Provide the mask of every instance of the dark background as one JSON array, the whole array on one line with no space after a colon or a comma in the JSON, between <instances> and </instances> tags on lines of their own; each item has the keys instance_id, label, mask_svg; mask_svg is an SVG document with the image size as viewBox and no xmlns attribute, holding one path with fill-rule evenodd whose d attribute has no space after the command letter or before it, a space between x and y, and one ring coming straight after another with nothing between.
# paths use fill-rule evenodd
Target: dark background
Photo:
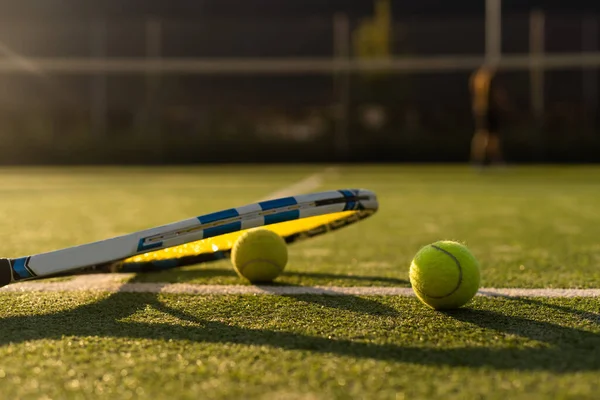
<instances>
[{"instance_id":1,"label":"dark background","mask_svg":"<svg viewBox=\"0 0 600 400\"><path fill-rule=\"evenodd\" d=\"M233 0L173 0L169 1L153 0L106 0L102 1L88 0L28 0L14 1L2 0L0 4L0 13L4 16L36 16L61 18L77 16L97 17L101 15L124 16L154 15L196 18L200 16L239 16L243 17L256 16L261 17L304 16L319 15L328 16L337 11L344 11L356 16L371 14L374 3L364 0L255 0L251 1ZM475 15L484 13L485 0L462 0L458 1L432 0L395 0L392 5L394 12L399 15ZM600 10L600 4L593 0L503 0L503 8L505 12L526 12L533 8L541 8L548 11L579 14L586 12L596 12Z\"/></svg>"},{"instance_id":2,"label":"dark background","mask_svg":"<svg viewBox=\"0 0 600 400\"><path fill-rule=\"evenodd\" d=\"M471 71L354 73L347 76L349 92L346 104L333 74L173 74L148 76L142 73L51 73L36 71L0 74L0 129L3 141L3 164L116 164L232 162L467 162L472 128L467 81ZM87 58L101 55L112 59L147 57L147 23L150 17L161 23L160 55L166 58L203 58L212 59L331 58L334 54L334 13L346 14L353 32L374 10L372 1L277 1L273 0L143 1L22 0L0 2L0 43L25 60L36 60L48 57ZM530 69L502 71L499 79L508 91L514 109L503 120L504 144L509 162L599 162L600 138L597 116L598 68L566 67L544 73L544 115L535 116L530 106ZM485 49L484 1L456 1L392 1L393 23L391 37L392 57L454 56L482 56ZM584 20L598 22L599 1L503 1L502 52L508 54L528 54L530 10L544 10L546 51L550 54L582 52L584 43L600 42L599 30L587 32ZM384 124L375 127L368 123L369 115L385 115ZM98 109L99 90L106 102Z\"/></svg>"}]
</instances>

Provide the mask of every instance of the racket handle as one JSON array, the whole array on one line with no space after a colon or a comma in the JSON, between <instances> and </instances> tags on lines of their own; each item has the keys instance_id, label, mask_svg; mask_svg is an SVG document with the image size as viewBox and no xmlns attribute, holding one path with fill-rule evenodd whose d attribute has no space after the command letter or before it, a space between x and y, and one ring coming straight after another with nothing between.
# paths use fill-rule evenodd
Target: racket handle
<instances>
[{"instance_id":1,"label":"racket handle","mask_svg":"<svg viewBox=\"0 0 600 400\"><path fill-rule=\"evenodd\" d=\"M0 287L5 286L11 283L12 281L12 269L11 264L9 259L1 258L0 259Z\"/></svg>"}]
</instances>

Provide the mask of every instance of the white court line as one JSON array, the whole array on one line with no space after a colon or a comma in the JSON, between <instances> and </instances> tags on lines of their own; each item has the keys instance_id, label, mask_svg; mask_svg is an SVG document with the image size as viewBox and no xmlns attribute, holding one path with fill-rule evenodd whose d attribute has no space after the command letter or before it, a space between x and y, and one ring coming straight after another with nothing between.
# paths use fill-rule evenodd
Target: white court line
<instances>
[{"instance_id":1,"label":"white court line","mask_svg":"<svg viewBox=\"0 0 600 400\"><path fill-rule=\"evenodd\" d=\"M293 295L310 294L346 296L350 295L373 296L394 296L413 297L414 293L410 287L352 287L318 286L288 286L266 285L261 286L247 285L211 285L184 283L127 283L126 280L131 278L135 274L95 274L80 276L68 281L49 282L37 281L19 283L6 286L0 289L0 293L5 292L75 292L90 291L114 293L118 292L139 293L161 293L211 295ZM507 288L483 288L478 292L478 296L495 297L532 297L555 298L590 297L600 297L600 289L529 289Z\"/></svg>"},{"instance_id":2,"label":"white court line","mask_svg":"<svg viewBox=\"0 0 600 400\"><path fill-rule=\"evenodd\" d=\"M316 189L322 185L326 175L336 174L338 170L334 167L329 167L321 172L315 173L293 184L276 191L257 201L265 201L283 197L287 197L305 193Z\"/></svg>"}]
</instances>

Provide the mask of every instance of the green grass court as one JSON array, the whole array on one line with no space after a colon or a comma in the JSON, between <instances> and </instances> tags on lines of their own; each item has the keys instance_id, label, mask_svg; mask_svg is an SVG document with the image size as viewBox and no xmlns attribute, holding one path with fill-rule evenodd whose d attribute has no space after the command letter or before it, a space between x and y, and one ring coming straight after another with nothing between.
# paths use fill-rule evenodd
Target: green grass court
<instances>
[{"instance_id":1,"label":"green grass court","mask_svg":"<svg viewBox=\"0 0 600 400\"><path fill-rule=\"evenodd\" d=\"M600 390L600 310L598 298L515 298L477 297L463 309L447 312L431 311L412 296L247 295L74 292L0 292L0 398L142 398L221 399L228 398L293 399L371 398L386 399L446 398L527 399L536 398L593 399ZM212 167L142 168L0 169L0 203L2 256L16 257L85 243L253 202L317 173L321 182L309 191L362 187L375 191L381 207L373 217L336 232L290 246L290 263L275 284L291 286L336 286L409 287L408 266L419 247L442 238L464 241L481 262L483 288L600 289L600 167L515 167L483 173L461 166L341 166L323 173L325 166ZM225 260L214 263L131 277L131 282L245 285Z\"/></svg>"}]
</instances>

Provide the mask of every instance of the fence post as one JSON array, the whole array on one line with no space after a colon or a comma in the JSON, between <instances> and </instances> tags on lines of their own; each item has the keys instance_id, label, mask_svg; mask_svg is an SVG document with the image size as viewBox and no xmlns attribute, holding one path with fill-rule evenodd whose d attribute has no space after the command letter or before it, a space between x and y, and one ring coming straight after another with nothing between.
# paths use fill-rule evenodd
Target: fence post
<instances>
[{"instance_id":1,"label":"fence post","mask_svg":"<svg viewBox=\"0 0 600 400\"><path fill-rule=\"evenodd\" d=\"M157 100L160 80L159 72L147 72L145 82L145 93L144 124L144 129L147 133L152 128L156 128L157 124L153 123L156 111ZM146 19L145 30L146 59L155 61L161 58L162 54L162 25L160 20L156 18L150 17Z\"/></svg>"},{"instance_id":2,"label":"fence post","mask_svg":"<svg viewBox=\"0 0 600 400\"><path fill-rule=\"evenodd\" d=\"M582 88L583 100L586 117L586 123L588 124L589 132L594 132L596 125L596 111L598 104L598 80L597 67L591 67L583 70ZM596 15L584 15L582 23L582 50L585 52L597 52L598 48L598 20Z\"/></svg>"},{"instance_id":3,"label":"fence post","mask_svg":"<svg viewBox=\"0 0 600 400\"><path fill-rule=\"evenodd\" d=\"M350 72L346 69L336 69L334 77L334 89L337 97L335 130L334 135L334 147L337 159L346 160L348 155L349 147L348 132L350 108ZM350 27L348 15L344 13L336 13L333 18L334 30L334 40L333 47L335 60L343 63L349 61L350 57Z\"/></svg>"},{"instance_id":4,"label":"fence post","mask_svg":"<svg viewBox=\"0 0 600 400\"><path fill-rule=\"evenodd\" d=\"M543 60L545 51L545 16L542 10L534 10L530 13L529 36L530 70L530 101L534 119L534 129L537 142L535 145L535 151L538 161L543 161L545 152L544 147L545 143L543 130L545 107L545 80L544 76L545 68L543 64Z\"/></svg>"},{"instance_id":5,"label":"fence post","mask_svg":"<svg viewBox=\"0 0 600 400\"><path fill-rule=\"evenodd\" d=\"M91 130L95 136L100 137L106 136L107 126L107 79L106 72L97 71L91 78L91 93L90 116ZM107 34L106 23L105 19L97 19L91 25L91 54L94 59L104 59L106 56L106 38Z\"/></svg>"},{"instance_id":6,"label":"fence post","mask_svg":"<svg viewBox=\"0 0 600 400\"><path fill-rule=\"evenodd\" d=\"M530 17L530 35L529 40L530 54L533 62L530 68L530 99L535 118L539 121L543 118L544 110L544 71L543 60L545 49L545 18L544 13L540 10L532 10Z\"/></svg>"},{"instance_id":7,"label":"fence post","mask_svg":"<svg viewBox=\"0 0 600 400\"><path fill-rule=\"evenodd\" d=\"M500 61L502 52L501 47L501 22L502 18L501 15L501 0L486 0L485 11L485 54L486 62L495 65Z\"/></svg>"}]
</instances>

